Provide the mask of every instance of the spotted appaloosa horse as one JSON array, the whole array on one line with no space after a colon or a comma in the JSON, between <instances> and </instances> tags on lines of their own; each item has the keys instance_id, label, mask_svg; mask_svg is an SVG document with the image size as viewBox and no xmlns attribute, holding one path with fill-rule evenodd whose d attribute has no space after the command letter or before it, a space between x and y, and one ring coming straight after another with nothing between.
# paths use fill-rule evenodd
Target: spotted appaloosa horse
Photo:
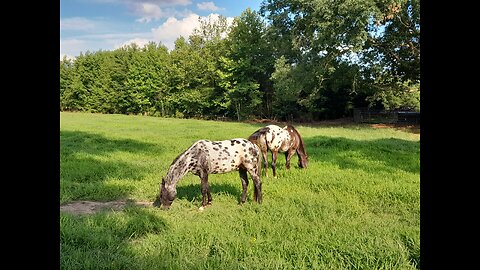
<instances>
[{"instance_id":1,"label":"spotted appaloosa horse","mask_svg":"<svg viewBox=\"0 0 480 270\"><path fill-rule=\"evenodd\" d=\"M168 209L171 205L176 196L176 186L179 180L189 172L200 177L201 181L202 203L202 207L211 205L212 199L209 188L208 179L208 174L220 174L238 170L241 178L243 190L240 203L245 203L247 188L249 182L247 172L251 175L254 183L254 201L261 203L262 199L262 194L260 177L261 169L261 160L260 151L256 145L242 138L236 138L228 140L220 141L199 140L186 150L175 158L171 165L165 178L162 177L159 194L153 205L159 207L161 203L162 209Z\"/></svg>"},{"instance_id":2,"label":"spotted appaloosa horse","mask_svg":"<svg viewBox=\"0 0 480 270\"><path fill-rule=\"evenodd\" d=\"M292 125L288 125L283 128L276 125L268 125L254 132L248 139L259 147L263 155L265 172L265 176L268 176L268 160L267 153L269 149L272 153L272 164L273 176L276 177L276 163L278 152L285 152L286 160L285 168L290 169L290 161L293 155L297 152L298 160L298 164L300 168L307 168L308 162L308 158L302 137L296 129Z\"/></svg>"}]
</instances>

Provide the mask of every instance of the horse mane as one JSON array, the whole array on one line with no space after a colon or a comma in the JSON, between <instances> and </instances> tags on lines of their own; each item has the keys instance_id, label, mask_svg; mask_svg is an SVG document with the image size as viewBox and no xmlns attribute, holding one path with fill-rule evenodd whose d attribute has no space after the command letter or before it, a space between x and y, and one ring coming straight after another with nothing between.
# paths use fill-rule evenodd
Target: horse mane
<instances>
[{"instance_id":1,"label":"horse mane","mask_svg":"<svg viewBox=\"0 0 480 270\"><path fill-rule=\"evenodd\" d=\"M167 182L167 184L172 184L172 180L175 180L175 182L179 180L179 178L183 177L188 171L187 170L186 163L182 161L186 159L187 152L195 146L196 144L192 145L192 146L185 150L176 157L172 162L169 167L166 178Z\"/></svg>"},{"instance_id":2,"label":"horse mane","mask_svg":"<svg viewBox=\"0 0 480 270\"><path fill-rule=\"evenodd\" d=\"M298 138L299 140L299 147L297 149L298 152L303 155L307 156L306 150L304 146L304 142L303 139L298 131L295 127L291 125L288 125L284 128L288 129L292 129Z\"/></svg>"},{"instance_id":3,"label":"horse mane","mask_svg":"<svg viewBox=\"0 0 480 270\"><path fill-rule=\"evenodd\" d=\"M181 156L185 154L185 153L188 149L184 150L183 152L176 156L176 157L172 162L170 165L170 167L174 165L179 159Z\"/></svg>"}]
</instances>

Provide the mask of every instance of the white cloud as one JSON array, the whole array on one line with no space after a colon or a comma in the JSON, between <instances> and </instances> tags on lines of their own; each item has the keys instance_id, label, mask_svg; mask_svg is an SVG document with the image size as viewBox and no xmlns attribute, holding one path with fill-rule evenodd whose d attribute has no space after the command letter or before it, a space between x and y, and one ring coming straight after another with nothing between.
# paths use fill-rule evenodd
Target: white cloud
<instances>
[{"instance_id":1,"label":"white cloud","mask_svg":"<svg viewBox=\"0 0 480 270\"><path fill-rule=\"evenodd\" d=\"M141 47L151 41L165 45L169 50L173 50L175 40L181 36L187 39L192 34L194 29L200 26L199 18L211 21L212 22L218 19L220 15L215 13L202 17L191 12L188 16L178 19L172 16L166 19L166 21L157 27L145 32L127 33L110 33L77 35L74 37L60 39L60 51L61 59L65 54L68 57L75 57L80 55L80 52L86 53L87 51L94 52L101 50L114 50L128 44L135 43ZM227 22L230 26L233 20L233 17L227 17Z\"/></svg>"},{"instance_id":2,"label":"white cloud","mask_svg":"<svg viewBox=\"0 0 480 270\"><path fill-rule=\"evenodd\" d=\"M81 17L74 17L70 18L62 19L60 21L60 26L61 30L73 31L77 30L82 31L86 31L94 29L96 25L94 22L88 19Z\"/></svg>"},{"instance_id":3,"label":"white cloud","mask_svg":"<svg viewBox=\"0 0 480 270\"><path fill-rule=\"evenodd\" d=\"M149 22L153 20L157 20L163 17L168 16L160 7L154 4L148 3L142 3L134 6L135 10L135 13L140 14L138 15L142 16L141 18L136 20L136 21L144 23L145 22Z\"/></svg>"},{"instance_id":4,"label":"white cloud","mask_svg":"<svg viewBox=\"0 0 480 270\"><path fill-rule=\"evenodd\" d=\"M134 38L137 34L125 33L127 34L118 34L96 35L91 35L77 36L74 38L60 39L60 55L64 55L77 57L81 53L85 54L87 51L91 52L95 52L101 50L111 50L115 48L127 40Z\"/></svg>"},{"instance_id":5,"label":"white cloud","mask_svg":"<svg viewBox=\"0 0 480 270\"><path fill-rule=\"evenodd\" d=\"M142 3L142 1L147 2L152 2L160 4L158 5L163 5L168 6L166 5L172 6L181 5L183 6L191 4L193 2L190 0L140 0ZM137 1L139 0L135 0L133 1Z\"/></svg>"},{"instance_id":6,"label":"white cloud","mask_svg":"<svg viewBox=\"0 0 480 270\"><path fill-rule=\"evenodd\" d=\"M146 32L142 33L127 33L105 34L94 34L77 36L74 38L60 39L60 56L67 55L67 57L74 57L79 56L81 52L86 53L87 51L94 52L101 50L114 50L128 44L135 43L140 47L142 47L150 41L157 42L153 36L152 32Z\"/></svg>"},{"instance_id":7,"label":"white cloud","mask_svg":"<svg viewBox=\"0 0 480 270\"><path fill-rule=\"evenodd\" d=\"M133 43L137 44L140 48L145 47L143 46L147 44L152 41L154 40L151 40L143 38L134 38L129 40L128 40L124 42L119 45L115 45L114 48L115 49L120 48L124 46L129 45Z\"/></svg>"},{"instance_id":8,"label":"white cloud","mask_svg":"<svg viewBox=\"0 0 480 270\"><path fill-rule=\"evenodd\" d=\"M180 17L185 17L192 12L184 11L178 11L174 6L185 6L191 4L191 0L131 0L127 0L129 8L135 14L140 17L136 22L147 23L151 21L157 20L171 16Z\"/></svg>"},{"instance_id":9,"label":"white cloud","mask_svg":"<svg viewBox=\"0 0 480 270\"><path fill-rule=\"evenodd\" d=\"M160 42L164 45L170 50L174 50L174 44L175 40L181 36L187 39L193 32L194 28L200 27L200 23L199 19L210 21L214 21L219 19L220 15L215 13L212 13L207 16L201 16L192 13L188 16L184 18L179 20L174 17L169 17L163 24L156 28L152 29L153 36L156 42ZM231 25L233 21L234 17L227 17L227 24Z\"/></svg>"},{"instance_id":10,"label":"white cloud","mask_svg":"<svg viewBox=\"0 0 480 270\"><path fill-rule=\"evenodd\" d=\"M89 0L91 1L101 3L153 3L164 6L174 6L183 5L183 6L191 4L193 2L190 0Z\"/></svg>"},{"instance_id":11,"label":"white cloud","mask_svg":"<svg viewBox=\"0 0 480 270\"><path fill-rule=\"evenodd\" d=\"M225 8L220 8L216 6L213 2L209 1L211 2L206 2L198 3L197 6L200 10L206 10L215 11L222 10Z\"/></svg>"},{"instance_id":12,"label":"white cloud","mask_svg":"<svg viewBox=\"0 0 480 270\"><path fill-rule=\"evenodd\" d=\"M125 0L126 2L135 3L151 3L162 6L185 6L190 4L193 2L190 0Z\"/></svg>"},{"instance_id":13,"label":"white cloud","mask_svg":"<svg viewBox=\"0 0 480 270\"><path fill-rule=\"evenodd\" d=\"M200 25L199 20L199 15L194 14L190 14L190 15L180 20L179 20L174 17L170 17L161 25L157 28L152 29L153 36L155 40L160 41L166 46L170 49L174 49L174 42L178 37L182 36L186 38L191 35L194 29Z\"/></svg>"},{"instance_id":14,"label":"white cloud","mask_svg":"<svg viewBox=\"0 0 480 270\"><path fill-rule=\"evenodd\" d=\"M78 56L80 51L85 51L86 46L86 42L80 39L72 39L62 40L61 38L60 43L60 54L62 58L62 55L74 56Z\"/></svg>"},{"instance_id":15,"label":"white cloud","mask_svg":"<svg viewBox=\"0 0 480 270\"><path fill-rule=\"evenodd\" d=\"M71 56L73 55L64 54L60 53L60 60L63 60L65 56L67 60L73 60L77 57Z\"/></svg>"}]
</instances>

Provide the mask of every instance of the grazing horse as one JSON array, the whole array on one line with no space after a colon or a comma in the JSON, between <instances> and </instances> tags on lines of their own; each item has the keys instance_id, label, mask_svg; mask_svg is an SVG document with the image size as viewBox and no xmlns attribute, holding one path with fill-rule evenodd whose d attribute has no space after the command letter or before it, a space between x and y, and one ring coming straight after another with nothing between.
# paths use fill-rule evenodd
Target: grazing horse
<instances>
[{"instance_id":1,"label":"grazing horse","mask_svg":"<svg viewBox=\"0 0 480 270\"><path fill-rule=\"evenodd\" d=\"M276 125L268 125L254 132L248 139L259 147L262 153L264 161L265 174L268 178L268 160L267 153L269 149L272 153L272 164L273 176L276 177L276 163L278 152L285 152L286 160L285 168L290 169L290 161L293 155L297 152L298 160L298 164L300 168L307 168L308 162L308 158L303 140L299 133L292 125L288 125L283 128Z\"/></svg>"},{"instance_id":2,"label":"grazing horse","mask_svg":"<svg viewBox=\"0 0 480 270\"><path fill-rule=\"evenodd\" d=\"M261 169L261 158L259 149L256 145L242 138L237 138L233 139L220 141L199 140L182 153L176 157L170 166L168 171L166 177L162 177L159 194L156 199L153 205L158 207L161 205L163 209L168 209L172 203L176 196L176 186L179 180L189 172L200 177L201 181L202 203L202 208L211 205L212 199L208 182L208 175L226 173L234 170L238 170L241 178L243 191L241 197L241 204L245 203L247 188L249 182L247 172L251 175L254 185L254 201L261 203L262 199L261 183L260 179Z\"/></svg>"}]
</instances>

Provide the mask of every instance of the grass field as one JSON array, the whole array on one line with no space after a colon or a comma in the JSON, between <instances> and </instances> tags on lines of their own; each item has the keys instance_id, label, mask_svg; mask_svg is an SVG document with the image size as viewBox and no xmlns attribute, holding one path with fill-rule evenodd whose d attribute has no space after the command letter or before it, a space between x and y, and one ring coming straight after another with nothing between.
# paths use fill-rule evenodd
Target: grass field
<instances>
[{"instance_id":1,"label":"grass field","mask_svg":"<svg viewBox=\"0 0 480 270\"><path fill-rule=\"evenodd\" d=\"M253 186L250 180L247 202L242 206L238 205L241 192L241 182L237 172L209 176L213 200L213 205L202 212L197 211L201 202L200 179L190 173L180 181L177 187L177 198L168 211L131 204L122 211L105 211L89 215L77 215L60 212L61 269L420 269L420 135L396 128L373 128L369 125L311 126L297 124L296 127L303 137L309 157L309 167L305 170L298 168L296 155L292 159L292 168L286 172L284 154L280 155L277 164L278 179L273 178L269 167L269 178L262 177L263 204L253 203ZM124 199L153 202L158 192L160 182L174 158L198 139L220 140L241 137L246 138L264 124L256 124L133 116L74 113L60 113L60 205L77 200L108 201Z\"/></svg>"}]
</instances>

